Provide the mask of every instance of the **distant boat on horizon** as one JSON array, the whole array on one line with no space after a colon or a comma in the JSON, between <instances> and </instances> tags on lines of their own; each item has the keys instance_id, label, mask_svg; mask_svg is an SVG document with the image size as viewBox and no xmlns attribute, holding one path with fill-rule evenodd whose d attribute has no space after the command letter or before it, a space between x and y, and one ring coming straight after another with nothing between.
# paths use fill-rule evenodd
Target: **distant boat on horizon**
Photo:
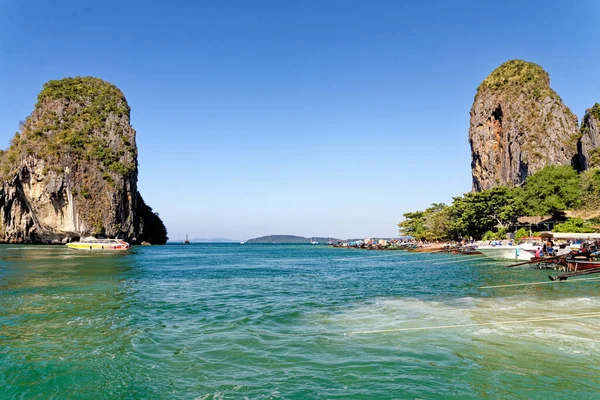
<instances>
[{"instance_id":1,"label":"distant boat on horizon","mask_svg":"<svg viewBox=\"0 0 600 400\"><path fill-rule=\"evenodd\" d=\"M241 242L240 240L240 244L245 244L245 240L244 236Z\"/></svg>"},{"instance_id":2,"label":"distant boat on horizon","mask_svg":"<svg viewBox=\"0 0 600 400\"><path fill-rule=\"evenodd\" d=\"M183 244L188 244L190 243L188 239L188 235L186 233L186 238L183 242Z\"/></svg>"},{"instance_id":3,"label":"distant boat on horizon","mask_svg":"<svg viewBox=\"0 0 600 400\"><path fill-rule=\"evenodd\" d=\"M314 245L318 245L319 243L320 242L313 240L315 239L311 237L311 241L310 243Z\"/></svg>"}]
</instances>

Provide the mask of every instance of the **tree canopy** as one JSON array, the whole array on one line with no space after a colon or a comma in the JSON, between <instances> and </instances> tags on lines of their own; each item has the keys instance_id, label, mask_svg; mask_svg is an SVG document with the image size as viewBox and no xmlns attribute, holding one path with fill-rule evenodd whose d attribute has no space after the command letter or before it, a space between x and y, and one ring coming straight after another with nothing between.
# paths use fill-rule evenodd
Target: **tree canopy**
<instances>
[{"instance_id":1,"label":"tree canopy","mask_svg":"<svg viewBox=\"0 0 600 400\"><path fill-rule=\"evenodd\" d=\"M505 235L510 225L514 225L521 216L543 216L550 215L557 217L567 210L577 209L598 210L600 206L600 169L592 169L579 175L571 166L548 166L528 178L523 188L496 187L482 192L470 192L454 198L452 204L434 203L423 211L409 212L403 214L404 220L398 224L401 235L410 235L419 240L457 240L470 237L477 239L484 237L491 238L500 238ZM594 230L582 220L570 220L556 226L557 231L568 232L589 232ZM520 231L520 236L525 235L529 230Z\"/></svg>"},{"instance_id":2,"label":"tree canopy","mask_svg":"<svg viewBox=\"0 0 600 400\"><path fill-rule=\"evenodd\" d=\"M575 208L581 205L581 191L579 185L579 178L576 171L570 166L548 166L544 168L537 173L527 178L523 190L521 194L524 205L528 215L537 216L551 215L556 217L566 210Z\"/></svg>"}]
</instances>

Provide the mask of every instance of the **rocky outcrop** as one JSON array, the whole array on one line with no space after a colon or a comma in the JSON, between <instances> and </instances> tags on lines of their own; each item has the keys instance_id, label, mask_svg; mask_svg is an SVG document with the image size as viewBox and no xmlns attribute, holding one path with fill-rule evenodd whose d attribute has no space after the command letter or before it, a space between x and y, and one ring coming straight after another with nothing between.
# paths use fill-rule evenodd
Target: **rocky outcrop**
<instances>
[{"instance_id":1,"label":"rocky outcrop","mask_svg":"<svg viewBox=\"0 0 600 400\"><path fill-rule=\"evenodd\" d=\"M521 185L527 177L547 165L571 164L577 153L579 134L577 118L563 103L560 97L551 89L549 76L539 65L521 60L512 60L503 64L491 73L478 88L470 114L469 141L471 147L473 190L480 191L501 185L510 186Z\"/></svg>"},{"instance_id":2,"label":"rocky outcrop","mask_svg":"<svg viewBox=\"0 0 600 400\"><path fill-rule=\"evenodd\" d=\"M0 240L8 242L54 243L75 240L83 236L116 237L138 243L144 240L157 244L167 242L166 229L158 216L145 204L137 190L138 167L137 162L136 131L130 126L130 109L122 92L115 86L96 78L67 78L62 80L48 82L40 93L34 111L21 125L10 146L0 157Z\"/></svg>"},{"instance_id":3,"label":"rocky outcrop","mask_svg":"<svg viewBox=\"0 0 600 400\"><path fill-rule=\"evenodd\" d=\"M600 104L596 103L593 107L587 110L582 120L580 132L581 136L578 143L578 154L575 165L579 171L600 167Z\"/></svg>"}]
</instances>

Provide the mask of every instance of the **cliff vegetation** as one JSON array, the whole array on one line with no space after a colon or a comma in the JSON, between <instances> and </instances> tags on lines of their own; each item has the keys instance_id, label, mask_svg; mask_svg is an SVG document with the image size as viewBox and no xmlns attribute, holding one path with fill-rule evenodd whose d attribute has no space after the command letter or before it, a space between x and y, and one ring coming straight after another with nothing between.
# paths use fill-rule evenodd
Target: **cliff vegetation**
<instances>
[{"instance_id":1,"label":"cliff vegetation","mask_svg":"<svg viewBox=\"0 0 600 400\"><path fill-rule=\"evenodd\" d=\"M523 184L528 176L540 170L547 165L571 165L578 152L578 142L581 137L576 116L572 113L555 91L551 88L549 74L537 64L521 60L512 60L504 63L492 72L478 87L470 114L469 142L471 147L472 163L473 190L478 191L489 189L495 186L518 186Z\"/></svg>"},{"instance_id":2,"label":"cliff vegetation","mask_svg":"<svg viewBox=\"0 0 600 400\"><path fill-rule=\"evenodd\" d=\"M38 95L34 110L20 125L20 129L14 136L8 149L0 154L0 206L3 240L13 242L62 242L89 235L125 238L135 243L152 236L152 243L165 243L167 230L158 216L146 205L137 191L137 148L135 140L136 133L130 123L130 108L123 93L114 85L94 77L79 77L48 81Z\"/></svg>"},{"instance_id":3,"label":"cliff vegetation","mask_svg":"<svg viewBox=\"0 0 600 400\"><path fill-rule=\"evenodd\" d=\"M525 216L537 218L538 222L547 216L564 219L566 212L571 211L590 216L586 222L580 218L567 219L563 224L558 224L557 229L564 232L568 229L576 229L569 232L592 232L596 230L591 226L599 221L600 213L600 169L592 169L580 174L570 166L548 166L527 178L523 187L512 188L501 186L479 192L470 192L454 198L451 205L436 203L423 211L404 213L404 220L398 224L401 235L410 235L421 240L460 240L471 237L475 239L503 239L511 226L515 226L518 219Z\"/></svg>"}]
</instances>

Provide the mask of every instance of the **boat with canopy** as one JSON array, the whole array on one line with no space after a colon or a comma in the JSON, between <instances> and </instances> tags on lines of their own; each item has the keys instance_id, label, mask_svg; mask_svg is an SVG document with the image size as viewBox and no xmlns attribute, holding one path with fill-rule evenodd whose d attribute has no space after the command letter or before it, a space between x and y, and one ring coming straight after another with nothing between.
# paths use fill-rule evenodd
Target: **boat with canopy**
<instances>
[{"instance_id":1,"label":"boat with canopy","mask_svg":"<svg viewBox=\"0 0 600 400\"><path fill-rule=\"evenodd\" d=\"M72 249L83 250L96 250L119 251L126 251L131 248L130 244L123 240L119 239L104 239L89 238L85 239L81 239L80 241L76 242L67 243L66 246Z\"/></svg>"}]
</instances>

